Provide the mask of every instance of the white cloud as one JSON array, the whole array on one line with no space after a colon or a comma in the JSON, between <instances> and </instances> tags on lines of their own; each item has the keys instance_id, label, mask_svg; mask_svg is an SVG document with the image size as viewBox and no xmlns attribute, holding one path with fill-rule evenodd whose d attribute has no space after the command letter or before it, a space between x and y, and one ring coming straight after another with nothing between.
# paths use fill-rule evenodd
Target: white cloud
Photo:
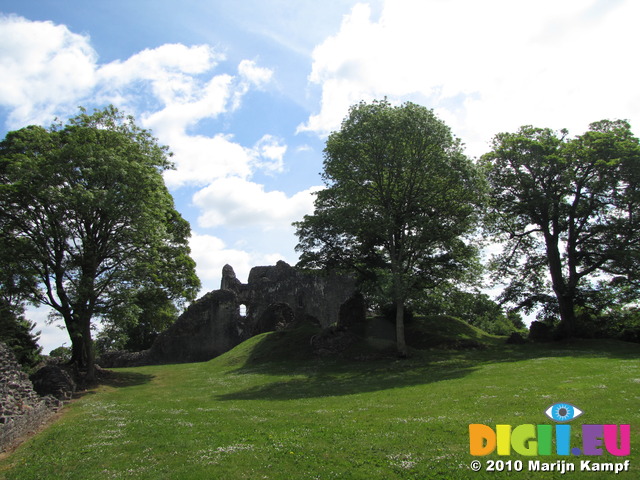
<instances>
[{"instance_id":1,"label":"white cloud","mask_svg":"<svg viewBox=\"0 0 640 480\"><path fill-rule=\"evenodd\" d=\"M170 145L176 169L165 173L165 180L170 187L189 185L203 186L217 179L230 176L249 177L255 168L279 171L286 148L273 137L266 134L255 148L247 148L233 141L233 135L217 133L212 136L192 134L189 130L202 120L216 118L239 107L243 96L252 88L262 87L271 79L272 70L258 66L252 61L244 60L240 62L237 77L227 74L214 75L204 82L200 77L185 74L190 73L199 74L213 68L220 57L208 47L186 47L171 45L167 50L168 56L149 51L139 55L144 58L131 62L135 70L141 61L146 64L156 60L162 68L149 68L150 74L145 79L151 83L155 97L162 102L164 108L145 113L142 119L143 126L151 129L161 142ZM188 57L191 53L194 59L186 63L172 62L173 55L180 57ZM172 68L167 72L166 65ZM135 76L128 81L134 82Z\"/></svg>"},{"instance_id":2,"label":"white cloud","mask_svg":"<svg viewBox=\"0 0 640 480\"><path fill-rule=\"evenodd\" d=\"M11 128L18 128L30 123L43 123L51 121L60 110L68 111L77 107L76 101L91 91L95 84L95 63L98 56L91 46L88 37L70 32L66 26L55 25L51 22L31 22L21 17L0 15L0 99L0 105L10 108L8 124Z\"/></svg>"},{"instance_id":3,"label":"white cloud","mask_svg":"<svg viewBox=\"0 0 640 480\"><path fill-rule=\"evenodd\" d=\"M229 264L234 267L236 274L241 281L246 282L251 265L251 256L248 252L227 247L224 242L220 238L210 235L193 233L190 239L191 256L197 262L196 271L203 285L203 292L220 288L220 282L222 269L225 264Z\"/></svg>"},{"instance_id":4,"label":"white cloud","mask_svg":"<svg viewBox=\"0 0 640 480\"><path fill-rule=\"evenodd\" d=\"M287 150L287 146L282 139L266 134L251 148L245 147L233 141L233 136L220 134L210 137L199 135L190 135L174 124L172 128L168 129L161 138L170 138L169 143L172 147L177 165L177 169L165 172L165 180L168 186L176 187L189 184L199 186L206 185L216 180L231 177L248 178L257 170L261 170L269 174L282 172L284 167L284 156Z\"/></svg>"},{"instance_id":5,"label":"white cloud","mask_svg":"<svg viewBox=\"0 0 640 480\"><path fill-rule=\"evenodd\" d=\"M387 96L394 101L412 100L434 109L469 146L472 154L483 153L490 138L496 133L530 123L558 128L565 126L579 133L589 122L605 118L625 118L639 120L640 94L636 86L640 78L634 62L634 46L640 43L640 31L632 24L640 15L640 4L631 0L619 2L574 1L558 2L547 0L532 2L458 0L454 1L388 0L379 19L373 20L368 5L358 4L344 20L338 33L328 38L314 50L310 81L323 89L320 111L299 127L299 131L313 131L323 135L338 129L350 106L359 101Z\"/></svg>"},{"instance_id":6,"label":"white cloud","mask_svg":"<svg viewBox=\"0 0 640 480\"><path fill-rule=\"evenodd\" d=\"M301 219L304 215L313 212L314 192L320 187L314 187L297 193L290 197L280 191L265 191L264 186L236 177L232 177L215 181L193 195L193 203L201 209L202 213L198 219L198 223L201 227L208 228L224 225L232 227L246 227L259 226L265 229L290 228L291 223Z\"/></svg>"},{"instance_id":7,"label":"white cloud","mask_svg":"<svg viewBox=\"0 0 640 480\"><path fill-rule=\"evenodd\" d=\"M72 33L66 26L45 22L33 22L17 16L0 17L0 99L0 105L10 109L10 128L19 128L29 123L47 124L56 116L64 117L75 112L78 105L101 105L112 103L129 113L135 114L143 126L152 130L161 143L171 146L176 170L165 173L169 187L189 185L203 186L214 180L231 176L247 178L257 169L273 172L281 172L286 147L281 140L266 134L254 147L245 147L233 140L233 136L216 133L208 135L191 133L202 120L215 119L238 108L247 92L265 87L271 79L273 72L251 60L239 61L236 76L228 73L213 73L225 57L208 45L187 46L180 44L167 44L141 51L122 61L100 64L88 37Z\"/></svg>"},{"instance_id":8,"label":"white cloud","mask_svg":"<svg viewBox=\"0 0 640 480\"><path fill-rule=\"evenodd\" d=\"M207 46L164 45L152 50L147 50L134 55L124 62L113 62L99 68L98 73L100 80L98 91L104 103L111 101L124 108L142 113L143 119L148 125L166 134L173 123L184 129L205 118L212 118L226 111L230 87L233 77L225 74L212 76L210 72L223 57Z\"/></svg>"},{"instance_id":9,"label":"white cloud","mask_svg":"<svg viewBox=\"0 0 640 480\"><path fill-rule=\"evenodd\" d=\"M195 76L213 69L224 56L214 51L210 46L204 45L189 47L179 44L166 44L154 49L147 49L132 56L124 62L115 61L105 65L99 69L100 80L104 83L104 90L117 89L129 87L133 82L146 81L150 82L153 94L166 105L184 98L190 98L194 95L196 85Z\"/></svg>"},{"instance_id":10,"label":"white cloud","mask_svg":"<svg viewBox=\"0 0 640 480\"><path fill-rule=\"evenodd\" d=\"M246 283L251 269L257 265L272 265L283 258L279 253L263 253L251 252L227 247L223 240L211 235L194 233L190 239L191 256L197 262L196 271L202 283L201 295L209 291L220 288L221 274L224 265L228 264L233 267L237 277L241 282Z\"/></svg>"},{"instance_id":11,"label":"white cloud","mask_svg":"<svg viewBox=\"0 0 640 480\"><path fill-rule=\"evenodd\" d=\"M115 61L105 66L103 70L103 75L120 83L126 83L138 79L145 79L156 80L172 73L180 75L185 74L200 74L214 68L219 61L224 60L224 55L216 52L208 45L201 45L190 47L180 44L166 44L154 49L146 49L132 56L125 61Z\"/></svg>"},{"instance_id":12,"label":"white cloud","mask_svg":"<svg viewBox=\"0 0 640 480\"><path fill-rule=\"evenodd\" d=\"M287 150L287 146L284 142L284 140L268 134L265 134L254 146L253 151L255 158L253 164L258 168L263 170L268 173L278 173L283 171L284 165L284 156Z\"/></svg>"},{"instance_id":13,"label":"white cloud","mask_svg":"<svg viewBox=\"0 0 640 480\"><path fill-rule=\"evenodd\" d=\"M200 135L190 135L179 131L171 133L172 142L168 142L175 155L174 160L177 164L177 169L165 172L165 180L168 186L175 187L188 184L201 186L222 178L233 175L245 178L251 174L251 164L254 158L251 150L244 147L232 141L232 135L217 134L212 137Z\"/></svg>"},{"instance_id":14,"label":"white cloud","mask_svg":"<svg viewBox=\"0 0 640 480\"><path fill-rule=\"evenodd\" d=\"M209 136L190 133L190 129L204 119L212 119L238 108L244 95L253 87L262 87L271 77L271 70L259 67L252 61L244 60L240 62L237 77L227 74L216 75L204 80L198 76L190 75L209 71L221 57L205 46L187 48L179 45L168 45L153 51L146 51L124 63L124 71L138 71L139 64L150 65L145 76L137 78L150 82L154 96L162 103L162 108L142 114L142 124L151 129L161 142L170 145L176 169L165 173L165 180L170 187L189 185L201 186L217 179L233 176L248 178L256 167L279 171L286 146L282 146L271 136L265 135L255 148L247 148L233 141L233 136L219 133ZM117 74L118 78L126 79L125 86L136 81L136 76ZM281 153L273 157L279 146ZM190 61L184 60L190 56L194 57Z\"/></svg>"},{"instance_id":15,"label":"white cloud","mask_svg":"<svg viewBox=\"0 0 640 480\"><path fill-rule=\"evenodd\" d=\"M255 61L249 60L242 60L238 66L238 70L240 77L250 84L260 87L265 86L271 79L274 72L270 69L257 66Z\"/></svg>"}]
</instances>

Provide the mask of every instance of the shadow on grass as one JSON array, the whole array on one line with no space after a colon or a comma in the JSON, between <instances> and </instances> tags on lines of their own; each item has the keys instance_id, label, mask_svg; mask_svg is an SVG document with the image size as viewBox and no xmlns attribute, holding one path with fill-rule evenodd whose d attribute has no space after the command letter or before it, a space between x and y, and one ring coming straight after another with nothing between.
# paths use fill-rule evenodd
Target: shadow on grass
<instances>
[{"instance_id":1,"label":"shadow on grass","mask_svg":"<svg viewBox=\"0 0 640 480\"><path fill-rule=\"evenodd\" d=\"M98 380L100 384L112 387L119 388L142 385L150 382L154 377L153 375L134 372L108 371L108 374Z\"/></svg>"},{"instance_id":2,"label":"shadow on grass","mask_svg":"<svg viewBox=\"0 0 640 480\"><path fill-rule=\"evenodd\" d=\"M484 349L454 350L414 350L414 355L407 359L394 358L390 352L368 360L359 360L339 358L319 358L313 356L307 342L285 343L286 334L266 335L252 350L243 366L229 374L253 374L287 376L291 378L274 381L239 391L216 396L216 400L283 400L348 395L415 386L461 378L470 374L486 363L509 363L547 357L610 358L631 360L640 358L640 345L612 340L579 340L536 344L491 346Z\"/></svg>"},{"instance_id":3,"label":"shadow on grass","mask_svg":"<svg viewBox=\"0 0 640 480\"><path fill-rule=\"evenodd\" d=\"M255 400L259 399L282 400L336 396L341 396L420 385L463 377L475 369L471 366L450 366L435 369L427 365L409 367L395 364L389 365L381 361L375 361L376 365L356 364L347 365L327 364L317 365L315 369L313 365L307 365L306 369L294 368L289 370L293 378L256 386L240 391L217 396L216 400ZM270 369L254 368L242 373L264 373L266 369L271 373L282 374L286 373L284 366L272 365Z\"/></svg>"},{"instance_id":4,"label":"shadow on grass","mask_svg":"<svg viewBox=\"0 0 640 480\"><path fill-rule=\"evenodd\" d=\"M138 373L139 372L117 371L100 369L97 373L97 378L93 383L86 385L80 384L80 389L75 393L74 397L79 398L89 394L93 394L97 393L95 388L101 386L107 386L115 388L122 388L147 384L155 377L153 375Z\"/></svg>"}]
</instances>

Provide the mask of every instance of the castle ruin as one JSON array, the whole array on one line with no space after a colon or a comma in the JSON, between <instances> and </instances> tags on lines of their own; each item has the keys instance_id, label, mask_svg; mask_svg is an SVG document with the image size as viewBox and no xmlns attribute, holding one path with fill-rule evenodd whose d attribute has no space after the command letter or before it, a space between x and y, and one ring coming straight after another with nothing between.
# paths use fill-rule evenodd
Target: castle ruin
<instances>
[{"instance_id":1,"label":"castle ruin","mask_svg":"<svg viewBox=\"0 0 640 480\"><path fill-rule=\"evenodd\" d=\"M254 335L285 328L304 322L311 322L322 328L339 323L341 306L360 298L357 293L355 280L351 277L329 273L321 273L301 271L280 260L275 266L260 266L252 268L246 284L240 283L231 265L225 265L222 272L221 288L208 293L191 304L175 323L160 335L149 350L135 353L106 355L99 360L102 367L128 366L145 364L204 361L211 359L231 349Z\"/></svg>"}]
</instances>

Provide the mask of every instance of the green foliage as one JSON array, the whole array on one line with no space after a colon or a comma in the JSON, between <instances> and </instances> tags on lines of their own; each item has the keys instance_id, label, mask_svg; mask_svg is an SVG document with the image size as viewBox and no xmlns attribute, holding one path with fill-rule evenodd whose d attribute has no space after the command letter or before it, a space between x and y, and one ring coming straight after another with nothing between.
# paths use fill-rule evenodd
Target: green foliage
<instances>
[{"instance_id":1,"label":"green foliage","mask_svg":"<svg viewBox=\"0 0 640 480\"><path fill-rule=\"evenodd\" d=\"M50 351L49 356L53 358L57 359L63 362L68 362L71 358L71 349L64 346L60 346Z\"/></svg>"},{"instance_id":2,"label":"green foliage","mask_svg":"<svg viewBox=\"0 0 640 480\"><path fill-rule=\"evenodd\" d=\"M513 332L526 329L518 312L505 312L502 307L487 295L476 290L471 292L463 291L451 286L447 286L430 292L419 303L421 312L430 315L446 315L459 318L470 324L483 330L488 333L496 335L508 335Z\"/></svg>"},{"instance_id":3,"label":"green foliage","mask_svg":"<svg viewBox=\"0 0 640 480\"><path fill-rule=\"evenodd\" d=\"M436 314L421 316L416 316L414 321L407 325L408 344L415 349L445 348L462 349L482 349L499 344L504 342L504 338L487 332L461 319L448 315Z\"/></svg>"},{"instance_id":4,"label":"green foliage","mask_svg":"<svg viewBox=\"0 0 640 480\"><path fill-rule=\"evenodd\" d=\"M395 323L396 319L397 306L393 303L389 303L384 305L380 308L380 314L388 321ZM414 314L413 309L410 305L406 305L404 309L403 314L403 320L405 325L411 323L414 319Z\"/></svg>"},{"instance_id":5,"label":"green foliage","mask_svg":"<svg viewBox=\"0 0 640 480\"><path fill-rule=\"evenodd\" d=\"M24 318L25 305L36 286L35 272L30 268L26 261L28 253L28 245L23 239L15 237L9 227L7 217L0 211L0 340L12 349L19 363L27 369L33 367L39 363L41 350L37 343L39 333L32 333L36 325Z\"/></svg>"},{"instance_id":6,"label":"green foliage","mask_svg":"<svg viewBox=\"0 0 640 480\"><path fill-rule=\"evenodd\" d=\"M395 108L385 100L359 104L352 107L340 130L331 134L326 144L323 177L327 188L317 193L314 214L295 224L300 242L296 249L301 252L301 265L323 268L339 268L358 272L363 280L363 288L378 289L377 294L397 304L397 318L401 319L405 303L424 288L431 288L448 279L465 277L476 263L476 249L469 238L477 226L478 207L483 201L484 186L481 175L470 160L464 155L461 142L453 137L449 128L430 110L408 102ZM398 326L398 351L404 355L404 337L401 320L396 322Z\"/></svg>"},{"instance_id":7,"label":"green foliage","mask_svg":"<svg viewBox=\"0 0 640 480\"><path fill-rule=\"evenodd\" d=\"M582 305L577 307L576 332L576 336L583 338L613 338L633 342L640 343L640 309L636 306L628 306L616 304L605 308L597 309L592 306Z\"/></svg>"},{"instance_id":8,"label":"green foliage","mask_svg":"<svg viewBox=\"0 0 640 480\"><path fill-rule=\"evenodd\" d=\"M12 350L17 360L24 368L28 369L36 366L41 361L41 348L37 343L40 333L34 333L35 323L31 322L24 318L23 311L21 307L16 308L0 298L0 340Z\"/></svg>"},{"instance_id":9,"label":"green foliage","mask_svg":"<svg viewBox=\"0 0 640 480\"><path fill-rule=\"evenodd\" d=\"M575 138L568 138L565 130L560 132L527 126L514 133L501 133L494 138L492 151L481 158L491 189L491 200L487 222L488 232L504 243L503 253L494 260L493 265L498 280L512 279L501 298L527 311L541 303L561 317L559 333L564 336L576 334L576 311L581 291L588 289L597 278L605 279L603 283L622 284L632 288L633 294L624 301L637 300L640 259L640 143L633 135L627 121L604 121L591 124L589 131Z\"/></svg>"},{"instance_id":10,"label":"green foliage","mask_svg":"<svg viewBox=\"0 0 640 480\"><path fill-rule=\"evenodd\" d=\"M136 126L132 118L124 116L113 107L87 114L84 110L65 125L57 124L48 129L32 126L8 133L0 145L0 215L4 232L24 243L24 270L33 274L40 288L29 293L31 300L51 306L63 318L72 342L73 361L91 375L93 371L91 319L107 315L127 292L149 286L163 289L171 300L178 302L193 298L199 286L188 245L189 225L175 210L172 198L164 184L162 172L171 166L167 149L159 145L149 132Z\"/></svg>"},{"instance_id":11,"label":"green foliage","mask_svg":"<svg viewBox=\"0 0 640 480\"><path fill-rule=\"evenodd\" d=\"M157 336L175 322L178 317L178 310L176 306L162 289L156 288L146 288L136 292L111 311L104 321L104 328L98 335L96 339L96 348L99 355L111 350L119 350L140 351L150 348Z\"/></svg>"}]
</instances>

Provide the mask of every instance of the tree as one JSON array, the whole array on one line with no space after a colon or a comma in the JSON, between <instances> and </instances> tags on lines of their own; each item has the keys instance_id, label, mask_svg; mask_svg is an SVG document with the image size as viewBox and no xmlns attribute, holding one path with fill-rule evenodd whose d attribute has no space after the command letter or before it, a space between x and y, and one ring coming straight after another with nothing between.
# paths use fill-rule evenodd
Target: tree
<instances>
[{"instance_id":1,"label":"tree","mask_svg":"<svg viewBox=\"0 0 640 480\"><path fill-rule=\"evenodd\" d=\"M24 310L20 305L18 308L8 303L2 298L0 298L0 341L12 350L18 362L25 368L31 368L36 366L41 359L41 348L37 343L40 333L32 333L36 325L23 317Z\"/></svg>"},{"instance_id":2,"label":"tree","mask_svg":"<svg viewBox=\"0 0 640 480\"><path fill-rule=\"evenodd\" d=\"M498 276L512 279L503 295L503 300L516 302L520 307L530 308L541 303L551 306L549 291L555 298L560 319L559 330L560 336L571 336L575 334L576 302L585 292L609 284L637 285L640 252L640 146L626 121L604 121L591 124L590 130L571 140L566 129L559 132L526 126L515 133L501 133L494 138L491 152L482 157L482 161L490 186L492 199L487 219L489 229L505 246L494 263Z\"/></svg>"},{"instance_id":3,"label":"tree","mask_svg":"<svg viewBox=\"0 0 640 480\"><path fill-rule=\"evenodd\" d=\"M72 362L91 379L94 371L91 331L92 319L108 314L125 291L149 285L160 286L175 302L193 298L199 286L188 245L190 227L174 208L173 200L163 182L162 172L170 167L168 148L159 146L149 132L136 126L132 117L125 117L112 106L89 115L84 110L65 125L57 124L48 129L32 126L8 133L0 145L0 208L4 237L18 239L24 247L23 269L34 274L38 285L29 292L31 300L52 307L64 321L72 343Z\"/></svg>"},{"instance_id":4,"label":"tree","mask_svg":"<svg viewBox=\"0 0 640 480\"><path fill-rule=\"evenodd\" d=\"M503 307L494 301L486 294L476 289L472 291L463 291L452 286L438 289L430 295L425 296L422 300L421 311L430 315L445 315L462 319L471 325L478 327L488 333L498 335L507 335L518 330L527 330L518 312L504 311Z\"/></svg>"},{"instance_id":5,"label":"tree","mask_svg":"<svg viewBox=\"0 0 640 480\"><path fill-rule=\"evenodd\" d=\"M112 350L119 350L140 351L150 348L157 336L177 320L179 312L174 303L161 288L153 287L147 287L134 292L129 292L130 296L119 304L105 319L102 330L98 335L96 341L98 352L103 353Z\"/></svg>"},{"instance_id":6,"label":"tree","mask_svg":"<svg viewBox=\"0 0 640 480\"><path fill-rule=\"evenodd\" d=\"M327 268L342 268L359 272L365 281L385 289L396 308L397 349L400 355L407 356L403 320L405 304L422 289L432 287L452 278L461 277L473 263L476 250L467 237L475 230L484 187L481 176L471 161L463 154L461 142L453 137L448 127L430 110L410 102L396 107L384 100L353 105L339 132L332 133L326 142L323 178L327 188L317 193L314 213L296 224L302 265Z\"/></svg>"},{"instance_id":7,"label":"tree","mask_svg":"<svg viewBox=\"0 0 640 480\"><path fill-rule=\"evenodd\" d=\"M36 325L24 318L25 306L29 299L29 294L35 287L37 282L33 271L29 269L25 262L28 249L26 243L20 239L7 234L6 216L0 214L0 223L2 227L0 237L0 340L13 350L17 360L23 367L30 368L35 366L41 359L41 349L37 344L39 333L32 333Z\"/></svg>"}]
</instances>

